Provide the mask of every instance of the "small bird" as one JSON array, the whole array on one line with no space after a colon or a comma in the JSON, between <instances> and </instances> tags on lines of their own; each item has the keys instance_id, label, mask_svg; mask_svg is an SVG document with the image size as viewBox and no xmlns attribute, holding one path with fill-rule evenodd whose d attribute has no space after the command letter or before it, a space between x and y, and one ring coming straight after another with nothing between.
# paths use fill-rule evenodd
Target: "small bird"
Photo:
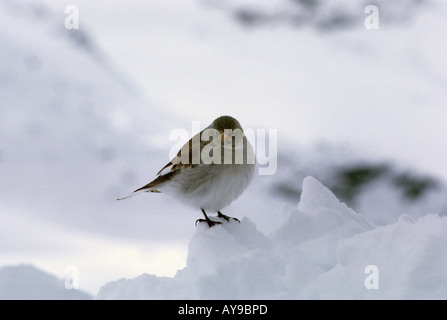
<instances>
[{"instance_id":1,"label":"small bird","mask_svg":"<svg viewBox=\"0 0 447 320\"><path fill-rule=\"evenodd\" d=\"M210 228L223 222L210 220L206 212L217 212L217 217L229 221L230 217L221 213L222 208L226 207L243 193L253 178L255 170L255 157L253 149L243 132L241 125L236 119L230 116L221 116L213 121L209 126L191 138L179 151L176 157L169 162L157 173L157 177L151 182L136 190L128 196L118 199L122 200L143 192L162 193L168 194L189 205L202 211L205 219L199 219L195 222L206 222ZM231 219L240 222L236 217Z\"/></svg>"}]
</instances>

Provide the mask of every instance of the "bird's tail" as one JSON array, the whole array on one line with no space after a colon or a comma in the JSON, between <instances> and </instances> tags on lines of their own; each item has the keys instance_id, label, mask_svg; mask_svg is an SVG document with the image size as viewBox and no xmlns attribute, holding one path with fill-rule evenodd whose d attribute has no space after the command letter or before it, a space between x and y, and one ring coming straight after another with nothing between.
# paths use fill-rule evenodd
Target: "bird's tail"
<instances>
[{"instance_id":1,"label":"bird's tail","mask_svg":"<svg viewBox=\"0 0 447 320\"><path fill-rule=\"evenodd\" d=\"M136 193L132 193L128 195L120 198L115 199L118 200L122 200L130 198L134 196L135 194L136 196Z\"/></svg>"},{"instance_id":2,"label":"bird's tail","mask_svg":"<svg viewBox=\"0 0 447 320\"><path fill-rule=\"evenodd\" d=\"M130 198L138 194L146 192L160 193L161 192L155 189L138 189L133 192L129 194L126 196L119 198L116 199L118 200L122 200Z\"/></svg>"}]
</instances>

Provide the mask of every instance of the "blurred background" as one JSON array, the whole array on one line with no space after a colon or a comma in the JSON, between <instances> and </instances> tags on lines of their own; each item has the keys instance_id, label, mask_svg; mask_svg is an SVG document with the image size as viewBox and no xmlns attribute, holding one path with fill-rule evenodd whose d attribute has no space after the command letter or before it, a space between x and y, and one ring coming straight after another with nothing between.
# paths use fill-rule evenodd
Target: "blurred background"
<instances>
[{"instance_id":1,"label":"blurred background","mask_svg":"<svg viewBox=\"0 0 447 320\"><path fill-rule=\"evenodd\" d=\"M201 216L199 211L184 207L163 195L148 194L117 202L116 199L149 182L169 159L170 148L176 143L168 138L173 130L181 128L191 133L192 121L200 121L202 129L220 115L233 115L247 129L277 129L277 170L274 175L258 176L245 194L223 212L238 217L248 216L264 234L274 231L281 218L281 208L298 205L303 177L312 175L333 191L340 199L378 225L393 223L403 213L417 217L429 213L447 214L446 180L447 176L447 82L446 3L432 0L383 1L257 0L158 0L104 1L2 0L0 6L0 281L4 285L34 268L61 279L65 278L67 266L77 266L80 289L93 296L106 281L148 273L169 277L185 266L189 240L195 231L194 221ZM377 29L367 27L371 17L364 9L369 5L375 5L379 12ZM73 11L65 11L68 5L78 10L78 29L68 29Z\"/></svg>"}]
</instances>

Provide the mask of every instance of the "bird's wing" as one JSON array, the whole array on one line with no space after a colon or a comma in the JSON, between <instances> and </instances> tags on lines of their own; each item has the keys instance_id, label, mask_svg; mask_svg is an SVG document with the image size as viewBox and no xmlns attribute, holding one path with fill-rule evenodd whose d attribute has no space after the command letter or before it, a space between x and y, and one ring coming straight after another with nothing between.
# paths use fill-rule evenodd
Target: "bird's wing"
<instances>
[{"instance_id":1,"label":"bird's wing","mask_svg":"<svg viewBox=\"0 0 447 320\"><path fill-rule=\"evenodd\" d=\"M182 147L179 151L174 159L173 159L167 164L157 173L157 177L152 181L144 186L134 191L127 196L117 199L118 200L126 199L131 197L141 192L160 192L156 187L162 183L171 180L174 176L178 174L180 169L191 167L200 163L200 153L207 142L201 141L201 135L203 131L201 131L188 141ZM171 166L171 170L169 172L162 174L163 171Z\"/></svg>"},{"instance_id":2,"label":"bird's wing","mask_svg":"<svg viewBox=\"0 0 447 320\"><path fill-rule=\"evenodd\" d=\"M171 172L174 171L190 167L196 164L200 163L200 153L203 147L207 142L201 141L201 135L202 131L197 133L194 137L184 144L177 154L175 158L165 165L157 174L158 177L167 168L171 167Z\"/></svg>"},{"instance_id":3,"label":"bird's wing","mask_svg":"<svg viewBox=\"0 0 447 320\"><path fill-rule=\"evenodd\" d=\"M160 184L167 181L171 180L173 176L174 176L180 172L176 171L172 171L168 173L160 176L159 176L155 179L146 185L134 191L130 194L126 196L117 199L117 200L121 200L126 199L132 197L137 194L144 192L148 192L159 193L161 192L155 188Z\"/></svg>"},{"instance_id":4,"label":"bird's wing","mask_svg":"<svg viewBox=\"0 0 447 320\"><path fill-rule=\"evenodd\" d=\"M164 182L171 180L173 176L174 176L179 173L175 171L172 171L168 173L160 176L159 176L155 179L146 185L134 191L133 193L136 193L140 191L147 191L159 193L160 191L159 192L156 188L156 186Z\"/></svg>"}]
</instances>

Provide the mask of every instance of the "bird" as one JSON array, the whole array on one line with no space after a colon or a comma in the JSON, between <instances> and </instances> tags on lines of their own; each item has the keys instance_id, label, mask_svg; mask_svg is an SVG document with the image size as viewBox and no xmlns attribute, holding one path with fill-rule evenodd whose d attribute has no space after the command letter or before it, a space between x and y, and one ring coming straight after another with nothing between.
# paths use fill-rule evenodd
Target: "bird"
<instances>
[{"instance_id":1,"label":"bird","mask_svg":"<svg viewBox=\"0 0 447 320\"><path fill-rule=\"evenodd\" d=\"M231 218L236 221L241 222L237 218L229 217L220 211L239 197L246 189L254 177L256 161L253 148L244 133L239 121L228 115L218 117L208 126L185 143L174 158L169 162L156 174L156 178L142 187L137 189L127 196L116 200L126 199L138 194L147 192L154 193L163 193L170 195L184 203L201 210L205 219L197 219L195 223L206 222L210 228L223 222L209 219L207 212L216 212L218 217L229 222Z\"/></svg>"}]
</instances>

